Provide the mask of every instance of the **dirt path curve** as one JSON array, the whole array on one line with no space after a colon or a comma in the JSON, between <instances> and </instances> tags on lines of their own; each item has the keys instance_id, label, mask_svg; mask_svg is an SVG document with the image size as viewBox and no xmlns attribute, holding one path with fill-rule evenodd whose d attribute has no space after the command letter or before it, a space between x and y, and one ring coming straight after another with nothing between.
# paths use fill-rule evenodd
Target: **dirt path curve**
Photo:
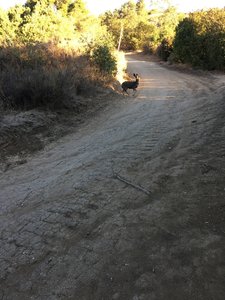
<instances>
[{"instance_id":1,"label":"dirt path curve","mask_svg":"<svg viewBox=\"0 0 225 300\"><path fill-rule=\"evenodd\" d=\"M116 107L108 109L99 117L90 121L75 133L66 137L35 156L26 164L7 171L0 178L0 271L0 300L24 300L28 299L43 300L95 300L119 299L140 300L225 300L225 162L224 117L225 113L224 94L225 75L196 75L182 73L165 68L156 63L145 61L143 57L128 56L130 71L141 75L140 87L135 97L128 97Z\"/></svg>"}]
</instances>

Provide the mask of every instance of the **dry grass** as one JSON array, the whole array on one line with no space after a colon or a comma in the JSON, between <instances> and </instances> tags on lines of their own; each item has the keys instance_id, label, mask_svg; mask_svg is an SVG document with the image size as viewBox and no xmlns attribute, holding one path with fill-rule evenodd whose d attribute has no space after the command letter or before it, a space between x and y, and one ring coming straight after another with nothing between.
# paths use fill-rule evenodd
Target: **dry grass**
<instances>
[{"instance_id":1,"label":"dry grass","mask_svg":"<svg viewBox=\"0 0 225 300\"><path fill-rule=\"evenodd\" d=\"M20 46L0 49L0 106L2 110L13 109L26 110L41 107L41 108L56 109L68 108L79 109L80 104L80 96L92 93L96 86L106 82L110 79L102 76L90 63L88 58L79 54L72 48L68 47L64 48L50 43L51 44L40 44L28 46Z\"/></svg>"}]
</instances>

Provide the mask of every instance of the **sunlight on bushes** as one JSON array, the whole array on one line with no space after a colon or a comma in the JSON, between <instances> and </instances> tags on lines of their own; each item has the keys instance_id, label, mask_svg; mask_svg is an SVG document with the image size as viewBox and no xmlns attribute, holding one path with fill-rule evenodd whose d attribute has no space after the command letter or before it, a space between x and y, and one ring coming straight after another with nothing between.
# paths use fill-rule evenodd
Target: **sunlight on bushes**
<instances>
[{"instance_id":1,"label":"sunlight on bushes","mask_svg":"<svg viewBox=\"0 0 225 300\"><path fill-rule=\"evenodd\" d=\"M152 9L147 9L145 0L139 0L135 3L130 1L122 5L120 9L105 13L99 17L92 16L87 9L83 0L44 1L29 0L23 5L17 5L6 11L0 10L0 109L28 109L36 107L59 108L76 107L75 101L80 102L80 96L86 94L100 85L105 86L116 78L119 82L123 81L124 70L126 70L126 62L124 54L115 50L120 45L121 50L143 50L147 53L156 54L162 59L171 63L176 62L188 63L203 68L211 70L225 70L225 29L224 25L225 9L212 9L208 11L200 11L187 15L177 12L176 8L169 5L163 9L157 6Z\"/></svg>"},{"instance_id":2,"label":"sunlight on bushes","mask_svg":"<svg viewBox=\"0 0 225 300\"><path fill-rule=\"evenodd\" d=\"M124 52L115 51L115 54L114 54L116 58L117 64L117 71L116 78L121 84L124 80L124 74L127 68L127 61L126 61Z\"/></svg>"},{"instance_id":3,"label":"sunlight on bushes","mask_svg":"<svg viewBox=\"0 0 225 300\"><path fill-rule=\"evenodd\" d=\"M50 109L72 108L76 110L81 104L80 96L85 97L94 91L98 85L105 85L116 72L116 59L113 54L114 42L105 25L102 25L100 19L90 15L82 0L78 0L72 4L68 1L60 2L44 1L29 0L23 5L16 6L6 11L0 10L0 109L31 109L37 107L44 107Z\"/></svg>"}]
</instances>

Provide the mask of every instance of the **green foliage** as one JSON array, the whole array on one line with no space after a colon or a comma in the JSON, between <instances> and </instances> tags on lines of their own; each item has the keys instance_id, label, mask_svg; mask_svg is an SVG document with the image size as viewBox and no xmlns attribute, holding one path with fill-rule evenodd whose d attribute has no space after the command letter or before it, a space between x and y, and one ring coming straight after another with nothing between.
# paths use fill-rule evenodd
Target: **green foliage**
<instances>
[{"instance_id":1,"label":"green foliage","mask_svg":"<svg viewBox=\"0 0 225 300\"><path fill-rule=\"evenodd\" d=\"M51 109L81 105L76 103L76 95L80 93L84 95L88 94L96 84L104 84L108 78L100 72L115 74L116 62L111 50L114 46L113 38L107 31L107 27L101 24L100 19L90 15L83 0L27 0L24 6L16 6L6 11L0 10L0 108L28 109L38 107L47 107ZM92 51L95 51L95 65L91 60ZM109 47L107 52L105 46Z\"/></svg>"},{"instance_id":2,"label":"green foliage","mask_svg":"<svg viewBox=\"0 0 225 300\"><path fill-rule=\"evenodd\" d=\"M225 70L225 25L224 21L225 17L225 9L213 9L206 11L200 11L190 14L188 18L184 19L178 26L176 30L176 34L173 45L174 49L175 56L182 62L189 63L196 66L210 70L218 69L221 70Z\"/></svg>"},{"instance_id":3,"label":"green foliage","mask_svg":"<svg viewBox=\"0 0 225 300\"><path fill-rule=\"evenodd\" d=\"M71 2L70 0L69 3L67 10L68 12L68 14L72 14L75 17L79 19L81 15L82 17L83 15L83 17L88 15L89 13L89 12L86 7L85 2L84 4L83 0L78 0ZM64 0L67 1L68 3L68 0Z\"/></svg>"},{"instance_id":4,"label":"green foliage","mask_svg":"<svg viewBox=\"0 0 225 300\"><path fill-rule=\"evenodd\" d=\"M95 65L98 66L101 71L111 75L115 74L117 70L116 59L112 54L108 46L99 46L94 49L92 58Z\"/></svg>"},{"instance_id":5,"label":"green foliage","mask_svg":"<svg viewBox=\"0 0 225 300\"><path fill-rule=\"evenodd\" d=\"M15 31L13 27L10 22L8 14L0 8L0 45L3 44L5 45L10 44L12 43L15 37Z\"/></svg>"},{"instance_id":6,"label":"green foliage","mask_svg":"<svg viewBox=\"0 0 225 300\"><path fill-rule=\"evenodd\" d=\"M165 9L156 9L148 10L144 0L138 0L136 4L132 1L129 1L121 6L121 9L110 12L106 12L102 17L102 22L107 26L108 30L113 36L116 43L118 43L121 30L123 27L123 36L121 46L122 49L127 50L132 50L148 48L150 52L154 52L160 44L163 39L172 39L175 34L175 29L180 20L183 18L183 14L178 13L175 8L170 6Z\"/></svg>"},{"instance_id":7,"label":"green foliage","mask_svg":"<svg viewBox=\"0 0 225 300\"><path fill-rule=\"evenodd\" d=\"M173 39L175 35L175 30L181 19L183 19L183 14L178 13L176 8L172 6L170 7L169 7L159 16L158 21L157 27L159 28L159 34L160 40L167 39Z\"/></svg>"},{"instance_id":8,"label":"green foliage","mask_svg":"<svg viewBox=\"0 0 225 300\"><path fill-rule=\"evenodd\" d=\"M195 53L196 52L197 40L196 30L193 21L188 18L186 18L181 22L180 22L176 30L176 34L175 39L173 44L174 48L174 52L178 55L176 56L180 58L181 62L187 62L191 63L194 59Z\"/></svg>"},{"instance_id":9,"label":"green foliage","mask_svg":"<svg viewBox=\"0 0 225 300\"><path fill-rule=\"evenodd\" d=\"M110 37L106 34L106 30L98 18L91 16L85 5L85 1L81 0L27 0L24 6L16 6L10 9L8 12L0 11L0 44L31 44L53 41L61 42L70 41L80 47L81 51L95 43L95 39L100 39L101 35L109 41Z\"/></svg>"},{"instance_id":10,"label":"green foliage","mask_svg":"<svg viewBox=\"0 0 225 300\"><path fill-rule=\"evenodd\" d=\"M31 15L27 15L24 19L23 25L21 29L21 40L25 43L47 42L53 40L59 41L65 39L65 37L68 39L72 39L74 36L74 28L72 22L67 18L63 16L59 13L56 14L51 6L47 6L44 10L38 3L36 8Z\"/></svg>"},{"instance_id":11,"label":"green foliage","mask_svg":"<svg viewBox=\"0 0 225 300\"><path fill-rule=\"evenodd\" d=\"M108 30L112 35L116 44L118 45L119 38L121 33L121 27L123 30L123 35L121 47L123 49L137 49L140 44L140 33L138 27L139 23L144 22L144 18L146 21L147 15L147 10L144 10L144 1L140 1L136 4L132 1L128 1L127 3L123 4L119 10L117 9L113 12L106 12L102 17L102 23L107 26ZM146 34L143 32L142 36ZM141 29L145 29L144 27Z\"/></svg>"},{"instance_id":12,"label":"green foliage","mask_svg":"<svg viewBox=\"0 0 225 300\"><path fill-rule=\"evenodd\" d=\"M171 40L169 40L165 38L166 39L163 39L160 45L157 49L157 54L162 60L167 61L173 50Z\"/></svg>"}]
</instances>

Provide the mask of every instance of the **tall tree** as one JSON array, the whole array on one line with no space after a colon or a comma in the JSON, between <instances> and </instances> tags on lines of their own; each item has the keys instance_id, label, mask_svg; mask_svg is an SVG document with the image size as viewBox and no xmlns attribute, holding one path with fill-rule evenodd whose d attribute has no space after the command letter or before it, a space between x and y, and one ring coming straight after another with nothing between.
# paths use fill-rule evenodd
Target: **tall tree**
<instances>
[{"instance_id":1,"label":"tall tree","mask_svg":"<svg viewBox=\"0 0 225 300\"><path fill-rule=\"evenodd\" d=\"M88 10L84 1L82 0L74 0L71 2L70 0L70 4L68 6L68 13L71 14L78 16L79 15L87 15L89 14L89 10Z\"/></svg>"},{"instance_id":2,"label":"tall tree","mask_svg":"<svg viewBox=\"0 0 225 300\"><path fill-rule=\"evenodd\" d=\"M61 12L64 16L66 16L68 12L69 6L71 2L71 0L54 0L53 3L56 9Z\"/></svg>"},{"instance_id":3,"label":"tall tree","mask_svg":"<svg viewBox=\"0 0 225 300\"><path fill-rule=\"evenodd\" d=\"M82 0L75 0L77 1L73 1L68 7L68 15L73 18L74 26L75 26L75 30L81 33L84 31L86 31L88 27L91 27L90 16L89 10L88 10L84 1Z\"/></svg>"},{"instance_id":4,"label":"tall tree","mask_svg":"<svg viewBox=\"0 0 225 300\"><path fill-rule=\"evenodd\" d=\"M41 7L43 9L47 8L48 6L53 4L54 0L27 0L25 4L25 7L29 8L31 13L33 13L37 7L39 8Z\"/></svg>"},{"instance_id":5,"label":"tall tree","mask_svg":"<svg viewBox=\"0 0 225 300\"><path fill-rule=\"evenodd\" d=\"M38 41L41 42L46 42L52 40L56 40L69 39L73 38L74 34L74 28L73 24L70 19L63 15L55 6L53 0L39 0L41 1L33 0L28 0L25 5L28 9L23 16L23 23L21 27L22 35L24 42L30 42L34 43Z\"/></svg>"},{"instance_id":6,"label":"tall tree","mask_svg":"<svg viewBox=\"0 0 225 300\"><path fill-rule=\"evenodd\" d=\"M7 12L0 8L0 45L4 45L2 44L8 45L12 44L15 38L15 31L9 19Z\"/></svg>"},{"instance_id":7,"label":"tall tree","mask_svg":"<svg viewBox=\"0 0 225 300\"><path fill-rule=\"evenodd\" d=\"M138 0L136 4L136 8L137 14L139 17L141 22L147 22L148 20L148 11L146 5L145 0Z\"/></svg>"}]
</instances>

